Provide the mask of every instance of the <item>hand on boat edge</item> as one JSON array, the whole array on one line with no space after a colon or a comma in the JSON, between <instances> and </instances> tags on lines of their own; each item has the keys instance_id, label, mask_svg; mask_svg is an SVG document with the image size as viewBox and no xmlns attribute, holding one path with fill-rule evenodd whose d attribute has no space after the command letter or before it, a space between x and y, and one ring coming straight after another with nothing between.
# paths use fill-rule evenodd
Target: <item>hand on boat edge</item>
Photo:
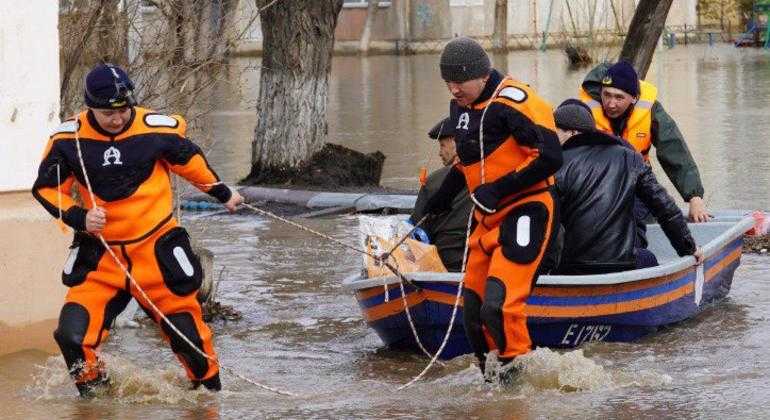
<instances>
[{"instance_id":1,"label":"hand on boat edge","mask_svg":"<svg viewBox=\"0 0 770 420\"><path fill-rule=\"evenodd\" d=\"M704 255L703 251L701 247L698 247L693 255L695 259L695 265L699 265L703 264L704 260Z\"/></svg>"},{"instance_id":2,"label":"hand on boat edge","mask_svg":"<svg viewBox=\"0 0 770 420\"><path fill-rule=\"evenodd\" d=\"M704 202L702 198L697 196L691 198L689 202L689 212L688 216L691 221L697 223L702 223L710 221L713 217L707 210Z\"/></svg>"}]
</instances>

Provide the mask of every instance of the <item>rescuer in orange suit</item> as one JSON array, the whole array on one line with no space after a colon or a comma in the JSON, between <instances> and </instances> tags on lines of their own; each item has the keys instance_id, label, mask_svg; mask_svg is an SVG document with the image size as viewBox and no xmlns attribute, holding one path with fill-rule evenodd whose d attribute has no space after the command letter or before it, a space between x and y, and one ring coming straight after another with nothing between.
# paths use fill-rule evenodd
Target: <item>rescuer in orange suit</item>
<instances>
[{"instance_id":1,"label":"rescuer in orange suit","mask_svg":"<svg viewBox=\"0 0 770 420\"><path fill-rule=\"evenodd\" d=\"M455 128L455 139L460 163L454 167L427 206L426 214L439 214L447 210L455 193L467 185L475 205L474 226L469 239L469 255L464 279L463 304L465 330L482 370L488 351L497 349L502 363L507 364L516 357L530 351L532 346L526 323L525 302L539 274L551 268L543 259L545 252L555 234L558 209L553 193L554 174L562 163L561 148L556 135L552 107L528 85L504 76L490 66L489 57L480 45L470 38L460 37L449 42L443 51L440 60L441 75L453 97L450 103L450 118ZM500 377L503 382L510 378Z\"/></svg>"},{"instance_id":2,"label":"rescuer in orange suit","mask_svg":"<svg viewBox=\"0 0 770 420\"><path fill-rule=\"evenodd\" d=\"M202 384L209 390L221 390L221 385L211 331L203 321L196 294L203 277L200 261L191 248L188 234L172 215L172 195L170 172L176 173L223 203L232 212L243 200L239 194L221 182L206 160L200 148L185 137L186 121L178 116L167 116L136 106L133 94L134 85L123 70L111 64L99 64L90 71L85 80L85 102L87 109L61 125L49 139L32 193L48 212L75 230L70 254L62 273L63 283L69 287L54 335L81 395L89 396L109 381L95 351L106 339L115 317L123 310L133 296L159 326L196 388ZM153 303L187 338L213 360L203 357L166 325L131 283L128 277L99 240L98 234L102 235L119 259ZM97 203L93 207L83 172L85 168ZM72 194L75 185L82 204L77 204ZM81 167L77 141L86 167Z\"/></svg>"}]
</instances>

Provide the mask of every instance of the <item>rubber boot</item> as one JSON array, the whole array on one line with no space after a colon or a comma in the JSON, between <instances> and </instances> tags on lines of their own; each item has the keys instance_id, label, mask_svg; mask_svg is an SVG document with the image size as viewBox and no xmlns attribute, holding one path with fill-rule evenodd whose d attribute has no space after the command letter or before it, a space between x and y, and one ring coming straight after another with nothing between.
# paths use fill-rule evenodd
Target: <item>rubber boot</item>
<instances>
[{"instance_id":1,"label":"rubber boot","mask_svg":"<svg viewBox=\"0 0 770 420\"><path fill-rule=\"evenodd\" d=\"M504 388L508 388L512 387L518 383L521 376L522 371L521 367L513 363L514 358L501 359L499 359L500 365L498 372L498 378L500 386Z\"/></svg>"},{"instance_id":2,"label":"rubber boot","mask_svg":"<svg viewBox=\"0 0 770 420\"><path fill-rule=\"evenodd\" d=\"M219 373L218 373L211 377L211 378L200 381L196 380L192 380L193 388L191 389L198 389L202 384L207 390L216 392L222 389Z\"/></svg>"},{"instance_id":3,"label":"rubber boot","mask_svg":"<svg viewBox=\"0 0 770 420\"><path fill-rule=\"evenodd\" d=\"M499 370L500 368L500 363L498 359L498 350L493 350L486 354L482 369L484 376L484 381L487 383L494 383L498 381Z\"/></svg>"},{"instance_id":4,"label":"rubber boot","mask_svg":"<svg viewBox=\"0 0 770 420\"><path fill-rule=\"evenodd\" d=\"M104 394L109 387L109 379L106 375L102 374L100 376L92 380L85 382L80 383L76 383L77 388L82 398L93 398Z\"/></svg>"},{"instance_id":5,"label":"rubber boot","mask_svg":"<svg viewBox=\"0 0 770 420\"><path fill-rule=\"evenodd\" d=\"M478 362L478 366L483 377L485 374L485 363L487 355L486 353L479 353L475 354L476 357Z\"/></svg>"}]
</instances>

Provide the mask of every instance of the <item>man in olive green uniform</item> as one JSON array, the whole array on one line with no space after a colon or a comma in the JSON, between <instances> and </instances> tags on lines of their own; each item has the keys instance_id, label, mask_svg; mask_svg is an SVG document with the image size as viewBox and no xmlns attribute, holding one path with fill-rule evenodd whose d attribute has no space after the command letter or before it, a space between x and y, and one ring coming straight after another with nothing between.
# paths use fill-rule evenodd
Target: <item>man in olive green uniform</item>
<instances>
[{"instance_id":1,"label":"man in olive green uniform","mask_svg":"<svg viewBox=\"0 0 770 420\"><path fill-rule=\"evenodd\" d=\"M629 63L621 61L613 65L609 63L600 64L588 73L583 82L580 92L580 99L591 108L599 130L622 137L632 145L649 163L649 153L652 146L656 148L656 155L663 169L683 199L689 203L689 217L692 222L707 222L710 217L703 201L704 190L697 166L676 123L657 100L657 88L649 82L639 80L636 72Z\"/></svg>"},{"instance_id":2,"label":"man in olive green uniform","mask_svg":"<svg viewBox=\"0 0 770 420\"><path fill-rule=\"evenodd\" d=\"M432 244L436 245L441 259L448 271L461 272L468 219L472 204L466 187L460 192L454 197L450 211L439 216L425 221L422 225ZM410 218L414 224L425 215L424 210L427 202L440 187L452 166L457 160L454 138L454 125L446 118L435 125L428 134L431 139L436 139L440 145L439 154L445 167L431 173L419 191L414 210Z\"/></svg>"}]
</instances>

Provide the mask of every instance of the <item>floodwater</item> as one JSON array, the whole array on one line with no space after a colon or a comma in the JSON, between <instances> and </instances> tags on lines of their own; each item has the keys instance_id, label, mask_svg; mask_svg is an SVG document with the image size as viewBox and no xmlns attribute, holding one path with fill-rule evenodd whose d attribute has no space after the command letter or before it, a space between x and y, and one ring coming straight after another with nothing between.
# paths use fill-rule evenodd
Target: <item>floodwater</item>
<instances>
[{"instance_id":1,"label":"floodwater","mask_svg":"<svg viewBox=\"0 0 770 420\"><path fill-rule=\"evenodd\" d=\"M310 417L319 418L463 417L483 418L764 418L770 406L770 258L744 255L729 297L688 321L632 344L593 343L576 351L538 350L526 357L523 384L507 392L484 384L467 355L435 367L423 381L403 392L395 389L415 377L428 362L425 357L388 351L364 323L354 297L340 288L341 278L359 271L360 255L290 227L257 216L188 214L184 221L194 236L216 255L216 273L223 272L218 299L243 311L243 320L213 322L218 351L223 364L260 383L295 393L296 398L272 394L224 374L224 391L214 396L204 391L189 392L181 369L152 326L117 330L102 349L115 382L111 395L86 402L76 397L60 357L31 351L0 357L0 418L180 418L185 419ZM679 123L704 176L707 203L714 208L770 208L770 129L770 66L770 57L761 51L691 45L660 52L649 78L661 88L661 101ZM425 133L446 111L446 92L436 72L437 55L408 57L335 58L330 101L330 140L364 151L382 150L387 156L383 183L392 186L415 186L418 166L438 167L439 161ZM254 125L253 112L221 98L222 110L211 118L210 125L220 136L209 157L225 178L233 181L247 173L250 135ZM507 58L508 71L534 85L555 104L573 94L583 72L570 72L560 51L511 53ZM357 240L357 219L352 216L302 220L312 228L347 242ZM238 76L254 86L259 79L256 71ZM233 90L223 86L220 98L235 97ZM244 89L252 97L255 86Z\"/></svg>"}]
</instances>

